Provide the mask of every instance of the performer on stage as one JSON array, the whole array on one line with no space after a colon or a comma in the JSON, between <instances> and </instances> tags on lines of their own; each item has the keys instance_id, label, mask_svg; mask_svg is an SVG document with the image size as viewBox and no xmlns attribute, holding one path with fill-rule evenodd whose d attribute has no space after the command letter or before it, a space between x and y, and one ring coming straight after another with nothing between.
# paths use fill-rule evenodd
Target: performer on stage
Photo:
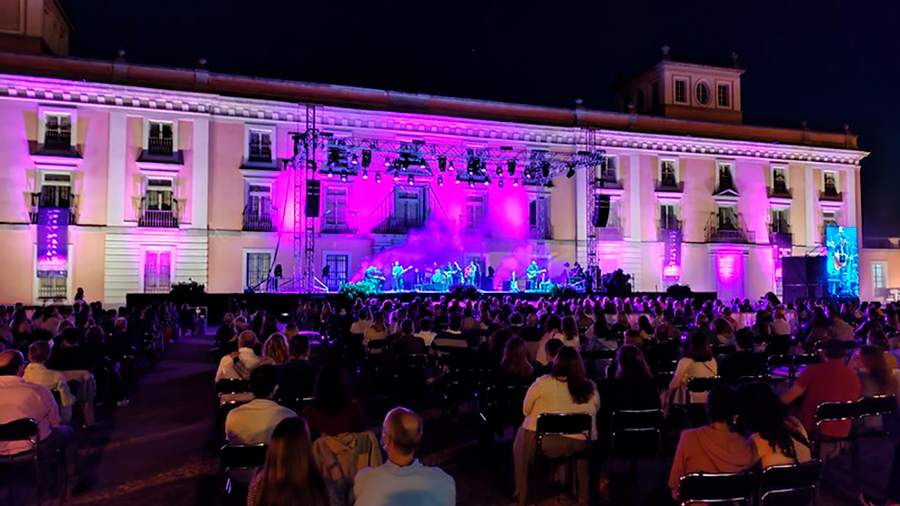
<instances>
[{"instance_id":1,"label":"performer on stage","mask_svg":"<svg viewBox=\"0 0 900 506\"><path fill-rule=\"evenodd\" d=\"M394 279L394 285L395 291L400 292L404 291L404 286L403 275L413 267L411 266L404 269L399 262L400 261L395 261L392 270L392 275Z\"/></svg>"},{"instance_id":2,"label":"performer on stage","mask_svg":"<svg viewBox=\"0 0 900 506\"><path fill-rule=\"evenodd\" d=\"M519 293L519 290L516 277L515 271L514 270L511 274L510 283L510 292L513 293Z\"/></svg>"},{"instance_id":3,"label":"performer on stage","mask_svg":"<svg viewBox=\"0 0 900 506\"><path fill-rule=\"evenodd\" d=\"M476 276L478 272L478 265L476 264L474 259L472 259L465 269L464 274L465 279L465 283L469 285L475 286L476 282Z\"/></svg>"},{"instance_id":4,"label":"performer on stage","mask_svg":"<svg viewBox=\"0 0 900 506\"><path fill-rule=\"evenodd\" d=\"M540 269L535 261L533 261L528 267L526 271L527 285L527 290L534 291L538 289L539 285L538 275L547 271L544 269Z\"/></svg>"},{"instance_id":5,"label":"performer on stage","mask_svg":"<svg viewBox=\"0 0 900 506\"><path fill-rule=\"evenodd\" d=\"M369 283L375 291L379 293L383 290L383 286L385 279L380 270L374 266L370 266L370 267L366 269L364 276L364 282Z\"/></svg>"}]
</instances>

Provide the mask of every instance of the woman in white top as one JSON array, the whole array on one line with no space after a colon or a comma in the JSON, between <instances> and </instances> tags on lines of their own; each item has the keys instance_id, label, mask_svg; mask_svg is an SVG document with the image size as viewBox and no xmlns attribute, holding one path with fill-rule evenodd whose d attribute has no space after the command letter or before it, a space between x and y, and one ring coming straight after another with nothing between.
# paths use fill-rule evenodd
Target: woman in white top
<instances>
[{"instance_id":1,"label":"woman in white top","mask_svg":"<svg viewBox=\"0 0 900 506\"><path fill-rule=\"evenodd\" d=\"M595 417L601 403L595 384L587 379L581 358L576 349L565 346L558 352L553 364L552 373L538 378L528 390L523 407L525 419L516 436L513 449L515 473L516 496L519 505L525 505L528 498L528 475L535 458L537 441L536 436L537 420L540 415L548 413L585 413L591 416L591 440L597 440ZM545 436L542 440L542 453L551 458L583 454L590 443L581 435L562 436ZM588 505L588 463L586 458L578 458L576 468L576 481L578 485L578 501L580 505Z\"/></svg>"},{"instance_id":2,"label":"woman in white top","mask_svg":"<svg viewBox=\"0 0 900 506\"><path fill-rule=\"evenodd\" d=\"M371 341L384 340L387 338L389 331L387 326L385 323L385 317L383 312L375 312L373 319L373 323L365 329L363 344L366 345ZM374 353L380 353L380 349Z\"/></svg>"},{"instance_id":3,"label":"woman in white top","mask_svg":"<svg viewBox=\"0 0 900 506\"><path fill-rule=\"evenodd\" d=\"M687 384L690 379L698 377L703 378L717 377L717 364L712 352L709 340L705 334L697 332L691 336L687 355L678 362L674 376L669 386L669 397L671 404L706 403L706 393L693 393L688 399L687 390Z\"/></svg>"}]
</instances>

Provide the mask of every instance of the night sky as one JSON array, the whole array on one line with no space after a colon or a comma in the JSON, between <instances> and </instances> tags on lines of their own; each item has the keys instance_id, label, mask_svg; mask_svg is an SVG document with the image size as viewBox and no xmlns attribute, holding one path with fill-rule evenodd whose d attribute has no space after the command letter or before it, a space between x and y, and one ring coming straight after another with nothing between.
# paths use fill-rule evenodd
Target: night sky
<instances>
[{"instance_id":1,"label":"night sky","mask_svg":"<svg viewBox=\"0 0 900 506\"><path fill-rule=\"evenodd\" d=\"M733 51L745 69L742 92L744 123L798 128L805 119L811 129L840 132L845 123L860 136L860 147L873 153L863 162L862 179L864 228L867 236L900 235L900 223L895 219L900 183L893 161L893 145L900 140L900 67L900 2L880 1L794 0L741 2L672 0L664 2L541 2L537 3L459 0L439 3L433 0L362 2L157 0L153 2L67 1L75 27L69 52L74 56L110 60L124 46L130 62L194 68L199 58L206 58L212 71L454 96L567 107L580 97L589 108L611 109L613 100L610 88L619 72L627 75L659 61L661 45L669 44L673 54L727 64Z\"/></svg>"}]
</instances>

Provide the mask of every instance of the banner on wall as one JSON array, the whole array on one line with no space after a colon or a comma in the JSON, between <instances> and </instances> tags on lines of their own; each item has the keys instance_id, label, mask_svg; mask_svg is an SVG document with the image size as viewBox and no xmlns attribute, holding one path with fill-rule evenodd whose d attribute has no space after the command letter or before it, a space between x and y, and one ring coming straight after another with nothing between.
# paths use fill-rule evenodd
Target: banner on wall
<instances>
[{"instance_id":1,"label":"banner on wall","mask_svg":"<svg viewBox=\"0 0 900 506\"><path fill-rule=\"evenodd\" d=\"M40 208L38 212L37 249L37 277L42 278L67 278L68 262L68 242L67 231L69 215L69 208Z\"/></svg>"},{"instance_id":2,"label":"banner on wall","mask_svg":"<svg viewBox=\"0 0 900 506\"><path fill-rule=\"evenodd\" d=\"M667 280L675 281L681 278L681 260L682 238L682 232L680 229L664 230L663 278Z\"/></svg>"},{"instance_id":3,"label":"banner on wall","mask_svg":"<svg viewBox=\"0 0 900 506\"><path fill-rule=\"evenodd\" d=\"M783 278L783 264L782 259L785 257L790 257L792 254L792 235L788 234L775 234L775 244L773 250L775 276L777 280Z\"/></svg>"}]
</instances>

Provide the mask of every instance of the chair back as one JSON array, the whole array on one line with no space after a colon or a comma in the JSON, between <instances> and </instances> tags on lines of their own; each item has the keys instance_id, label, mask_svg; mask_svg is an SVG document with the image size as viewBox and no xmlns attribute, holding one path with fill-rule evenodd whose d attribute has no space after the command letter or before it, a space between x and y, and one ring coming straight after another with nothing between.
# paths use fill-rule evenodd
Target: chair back
<instances>
[{"instance_id":1,"label":"chair back","mask_svg":"<svg viewBox=\"0 0 900 506\"><path fill-rule=\"evenodd\" d=\"M591 434L593 421L589 414L579 413L546 413L538 416L536 431L539 435L574 435L581 434L585 435L589 438Z\"/></svg>"},{"instance_id":2,"label":"chair back","mask_svg":"<svg viewBox=\"0 0 900 506\"><path fill-rule=\"evenodd\" d=\"M428 364L428 356L425 354L410 354L406 355L400 355L396 357L394 361L396 366L401 367L413 366L417 366L426 367Z\"/></svg>"},{"instance_id":3,"label":"chair back","mask_svg":"<svg viewBox=\"0 0 900 506\"><path fill-rule=\"evenodd\" d=\"M485 400L481 414L483 419L493 425L498 426L508 423L520 424L524 417L522 406L529 387L522 385L491 385L486 388L484 395Z\"/></svg>"},{"instance_id":4,"label":"chair back","mask_svg":"<svg viewBox=\"0 0 900 506\"><path fill-rule=\"evenodd\" d=\"M797 355L793 357L793 366L806 366L819 363L822 361L822 357L818 354L806 354L802 355Z\"/></svg>"},{"instance_id":5,"label":"chair back","mask_svg":"<svg viewBox=\"0 0 900 506\"><path fill-rule=\"evenodd\" d=\"M583 360L614 360L616 355L617 350L613 349L601 349L599 350L595 350L583 352L581 355Z\"/></svg>"},{"instance_id":6,"label":"chair back","mask_svg":"<svg viewBox=\"0 0 900 506\"><path fill-rule=\"evenodd\" d=\"M818 485L822 466L820 461L815 460L804 463L769 467L762 472L759 490L760 506L800 505L811 503Z\"/></svg>"},{"instance_id":7,"label":"chair back","mask_svg":"<svg viewBox=\"0 0 900 506\"><path fill-rule=\"evenodd\" d=\"M242 379L229 379L220 379L216 384L216 389L218 394L225 394L244 393L250 391L249 381Z\"/></svg>"},{"instance_id":8,"label":"chair back","mask_svg":"<svg viewBox=\"0 0 900 506\"><path fill-rule=\"evenodd\" d=\"M0 424L0 442L29 441L34 448L38 444L39 438L39 426L37 420L30 418L22 418L4 424Z\"/></svg>"},{"instance_id":9,"label":"chair back","mask_svg":"<svg viewBox=\"0 0 900 506\"><path fill-rule=\"evenodd\" d=\"M622 410L613 412L611 420L611 440L613 457L622 460L651 459L661 452L661 432L663 413L659 408L651 410Z\"/></svg>"},{"instance_id":10,"label":"chair back","mask_svg":"<svg viewBox=\"0 0 900 506\"><path fill-rule=\"evenodd\" d=\"M305 407L309 405L314 399L313 397L299 397L295 398L278 398L277 403L282 406L292 410L299 416Z\"/></svg>"},{"instance_id":11,"label":"chair back","mask_svg":"<svg viewBox=\"0 0 900 506\"><path fill-rule=\"evenodd\" d=\"M387 339L375 339L367 342L365 346L367 354L376 351L380 352L386 347L387 343Z\"/></svg>"},{"instance_id":12,"label":"chair back","mask_svg":"<svg viewBox=\"0 0 900 506\"><path fill-rule=\"evenodd\" d=\"M267 444L247 445L231 445L227 444L221 447L220 456L220 470L225 471L229 471L237 469L249 469L261 467L265 464Z\"/></svg>"},{"instance_id":13,"label":"chair back","mask_svg":"<svg viewBox=\"0 0 900 506\"><path fill-rule=\"evenodd\" d=\"M679 503L683 505L694 503L731 503L738 502L750 504L754 495L755 483L755 476L751 473L746 472L742 473L729 473L717 474L693 473L683 476L679 481Z\"/></svg>"},{"instance_id":14,"label":"chair back","mask_svg":"<svg viewBox=\"0 0 900 506\"><path fill-rule=\"evenodd\" d=\"M757 382L768 383L769 379L767 376L761 375L756 376L742 376L738 378L738 385L753 383Z\"/></svg>"},{"instance_id":15,"label":"chair back","mask_svg":"<svg viewBox=\"0 0 900 506\"><path fill-rule=\"evenodd\" d=\"M815 422L817 430L824 422L848 421L852 421L858 416L859 410L859 401L847 401L845 402L825 402L818 405L815 411Z\"/></svg>"},{"instance_id":16,"label":"chair back","mask_svg":"<svg viewBox=\"0 0 900 506\"><path fill-rule=\"evenodd\" d=\"M688 391L692 393L699 393L708 392L722 383L721 378L717 376L715 377L695 377L688 380L687 385Z\"/></svg>"},{"instance_id":17,"label":"chair back","mask_svg":"<svg viewBox=\"0 0 900 506\"><path fill-rule=\"evenodd\" d=\"M474 368L453 368L448 371L447 376L446 394L448 399L453 400L472 400L476 398L479 389L481 385L482 370Z\"/></svg>"},{"instance_id":18,"label":"chair back","mask_svg":"<svg viewBox=\"0 0 900 506\"><path fill-rule=\"evenodd\" d=\"M770 373L780 368L790 368L793 364L794 358L790 355L773 355L768 357L766 365L767 371Z\"/></svg>"},{"instance_id":19,"label":"chair back","mask_svg":"<svg viewBox=\"0 0 900 506\"><path fill-rule=\"evenodd\" d=\"M872 417L887 415L894 413L897 408L897 399L895 395L882 395L884 394L870 397L863 397L858 401L857 416L861 419Z\"/></svg>"}]
</instances>

